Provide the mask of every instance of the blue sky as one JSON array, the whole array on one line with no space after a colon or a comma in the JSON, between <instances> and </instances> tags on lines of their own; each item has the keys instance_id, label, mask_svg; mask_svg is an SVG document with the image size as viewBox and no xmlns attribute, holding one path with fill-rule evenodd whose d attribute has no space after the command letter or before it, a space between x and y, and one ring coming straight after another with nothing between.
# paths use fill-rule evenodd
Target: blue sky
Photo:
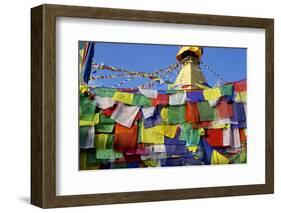
<instances>
[{"instance_id":1,"label":"blue sky","mask_svg":"<svg viewBox=\"0 0 281 213\"><path fill-rule=\"evenodd\" d=\"M146 72L152 72L162 68L164 68L176 62L176 58L175 58L180 46L168 45L135 44L115 43L109 43L97 42L95 46L95 52L94 61L99 64L102 63L120 68L123 68L128 70ZM246 58L247 50L244 48L228 48L204 47L204 52L202 60L204 62L217 72L221 74L226 81L235 81L247 78L246 77ZM218 78L204 67L202 65L201 67L209 85L213 86L217 82ZM119 79L99 80L95 82L100 86L112 86L126 78L121 78ZM120 87L133 87L148 81L145 79L141 78L137 78ZM102 75L111 75L115 73L110 71L97 71ZM176 75L174 73L170 78L175 79ZM156 89L165 89L163 86Z\"/></svg>"}]
</instances>

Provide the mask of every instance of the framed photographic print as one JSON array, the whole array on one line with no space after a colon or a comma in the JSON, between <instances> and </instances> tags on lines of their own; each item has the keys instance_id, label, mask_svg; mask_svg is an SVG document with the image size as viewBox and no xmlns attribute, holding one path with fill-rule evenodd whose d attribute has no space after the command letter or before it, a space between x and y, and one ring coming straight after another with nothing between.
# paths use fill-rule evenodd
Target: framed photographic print
<instances>
[{"instance_id":1,"label":"framed photographic print","mask_svg":"<svg viewBox=\"0 0 281 213\"><path fill-rule=\"evenodd\" d=\"M56 5L42 5L31 9L31 92L32 96L31 157L31 203L43 208L170 200L273 193L274 186L274 23L272 19L207 15L133 10Z\"/></svg>"}]
</instances>

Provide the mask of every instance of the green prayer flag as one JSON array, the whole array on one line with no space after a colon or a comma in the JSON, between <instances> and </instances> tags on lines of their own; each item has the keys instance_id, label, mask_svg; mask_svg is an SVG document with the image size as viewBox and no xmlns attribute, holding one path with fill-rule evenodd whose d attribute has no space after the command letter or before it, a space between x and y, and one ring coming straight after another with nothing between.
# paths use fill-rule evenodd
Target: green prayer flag
<instances>
[{"instance_id":1,"label":"green prayer flag","mask_svg":"<svg viewBox=\"0 0 281 213\"><path fill-rule=\"evenodd\" d=\"M193 129L192 124L190 123L183 123L181 126L181 133L179 137L179 140L183 140L186 141L186 146L197 146L199 144L201 133L200 129Z\"/></svg>"},{"instance_id":2,"label":"green prayer flag","mask_svg":"<svg viewBox=\"0 0 281 213\"><path fill-rule=\"evenodd\" d=\"M226 85L222 85L224 86L220 87L220 90L223 96L231 96L233 93L233 85L232 84L228 84Z\"/></svg>"},{"instance_id":3,"label":"green prayer flag","mask_svg":"<svg viewBox=\"0 0 281 213\"><path fill-rule=\"evenodd\" d=\"M98 150L99 149L107 149L108 146L112 145L114 140L114 135L112 134L96 134L95 137L95 141L94 139L95 144L95 148ZM110 144L110 145L106 145L109 144Z\"/></svg>"},{"instance_id":4,"label":"green prayer flag","mask_svg":"<svg viewBox=\"0 0 281 213\"><path fill-rule=\"evenodd\" d=\"M113 131L114 125L115 124L99 124L95 126L95 130L98 132L107 133L111 133Z\"/></svg>"},{"instance_id":5,"label":"green prayer flag","mask_svg":"<svg viewBox=\"0 0 281 213\"><path fill-rule=\"evenodd\" d=\"M229 159L231 163L237 164L242 163L247 163L247 154L246 150L242 150L241 152L235 155Z\"/></svg>"},{"instance_id":6,"label":"green prayer flag","mask_svg":"<svg viewBox=\"0 0 281 213\"><path fill-rule=\"evenodd\" d=\"M94 119L95 111L96 107L93 100L89 99L89 98L84 96L80 96L80 120L89 121L95 120Z\"/></svg>"},{"instance_id":7,"label":"green prayer flag","mask_svg":"<svg viewBox=\"0 0 281 213\"><path fill-rule=\"evenodd\" d=\"M113 162L111 165L111 169L117 169L128 168L127 165L127 163L125 162Z\"/></svg>"},{"instance_id":8,"label":"green prayer flag","mask_svg":"<svg viewBox=\"0 0 281 213\"><path fill-rule=\"evenodd\" d=\"M171 124L180 124L185 122L185 105L181 105L177 106L169 106L168 109L168 123Z\"/></svg>"},{"instance_id":9,"label":"green prayer flag","mask_svg":"<svg viewBox=\"0 0 281 213\"><path fill-rule=\"evenodd\" d=\"M81 152L80 150L79 157L80 160L79 161L79 169L82 170L87 170L87 152L86 150L82 150Z\"/></svg>"},{"instance_id":10,"label":"green prayer flag","mask_svg":"<svg viewBox=\"0 0 281 213\"><path fill-rule=\"evenodd\" d=\"M117 89L111 88L95 88L94 91L95 95L103 97L113 97L115 92L116 90L117 92Z\"/></svg>"},{"instance_id":11,"label":"green prayer flag","mask_svg":"<svg viewBox=\"0 0 281 213\"><path fill-rule=\"evenodd\" d=\"M150 106L152 105L151 100L147 97L141 94L134 94L134 96L132 104L134 106Z\"/></svg>"},{"instance_id":12,"label":"green prayer flag","mask_svg":"<svg viewBox=\"0 0 281 213\"><path fill-rule=\"evenodd\" d=\"M215 109L211 107L209 103L207 102L198 102L198 106L199 112L200 121L212 121L216 119Z\"/></svg>"},{"instance_id":13,"label":"green prayer flag","mask_svg":"<svg viewBox=\"0 0 281 213\"><path fill-rule=\"evenodd\" d=\"M99 124L115 124L115 122L111 117L107 117L101 113L99 119Z\"/></svg>"},{"instance_id":14,"label":"green prayer flag","mask_svg":"<svg viewBox=\"0 0 281 213\"><path fill-rule=\"evenodd\" d=\"M110 159L121 158L123 157L123 153L121 152L117 152L112 149L97 149L96 152L96 158L99 159Z\"/></svg>"},{"instance_id":15,"label":"green prayer flag","mask_svg":"<svg viewBox=\"0 0 281 213\"><path fill-rule=\"evenodd\" d=\"M87 142L88 136L89 135L88 132L90 128L90 126L80 126L79 129L79 139L80 147L85 147Z\"/></svg>"},{"instance_id":16,"label":"green prayer flag","mask_svg":"<svg viewBox=\"0 0 281 213\"><path fill-rule=\"evenodd\" d=\"M89 165L99 163L106 163L109 161L107 160L97 159L96 156L96 150L94 149L87 149L87 165Z\"/></svg>"}]
</instances>

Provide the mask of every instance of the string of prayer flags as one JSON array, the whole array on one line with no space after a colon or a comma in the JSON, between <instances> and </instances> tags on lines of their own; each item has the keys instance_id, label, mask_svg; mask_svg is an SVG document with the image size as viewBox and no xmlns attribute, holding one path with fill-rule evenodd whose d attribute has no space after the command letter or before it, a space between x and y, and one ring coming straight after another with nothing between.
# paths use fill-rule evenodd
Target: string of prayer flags
<instances>
[{"instance_id":1,"label":"string of prayer flags","mask_svg":"<svg viewBox=\"0 0 281 213\"><path fill-rule=\"evenodd\" d=\"M246 162L247 134L246 109L247 95L245 81L224 84L220 87L212 88L206 87L195 90L153 90L138 88L117 89L86 86L80 90L79 133L80 161L80 169L103 169L172 166L227 164Z\"/></svg>"}]
</instances>

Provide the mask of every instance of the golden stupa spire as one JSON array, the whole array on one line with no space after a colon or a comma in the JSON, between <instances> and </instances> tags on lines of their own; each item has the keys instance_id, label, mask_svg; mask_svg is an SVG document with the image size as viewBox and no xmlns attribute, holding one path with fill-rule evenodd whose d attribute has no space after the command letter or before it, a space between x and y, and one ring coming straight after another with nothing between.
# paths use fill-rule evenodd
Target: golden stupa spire
<instances>
[{"instance_id":1,"label":"golden stupa spire","mask_svg":"<svg viewBox=\"0 0 281 213\"><path fill-rule=\"evenodd\" d=\"M178 75L174 84L173 85L178 88L182 88L197 89L201 87L197 85L203 85L206 81L206 80L199 66L200 60L203 53L203 49L199 47L191 46L183 46L179 51L176 56L177 60L182 63L182 67Z\"/></svg>"}]
</instances>

